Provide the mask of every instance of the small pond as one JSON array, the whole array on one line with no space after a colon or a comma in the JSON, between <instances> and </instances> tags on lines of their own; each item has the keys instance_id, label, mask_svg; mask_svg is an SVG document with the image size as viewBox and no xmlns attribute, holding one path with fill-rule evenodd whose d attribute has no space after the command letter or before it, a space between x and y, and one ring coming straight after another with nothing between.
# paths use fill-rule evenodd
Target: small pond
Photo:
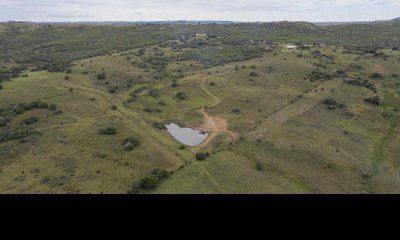
<instances>
[{"instance_id":1,"label":"small pond","mask_svg":"<svg viewBox=\"0 0 400 240\"><path fill-rule=\"evenodd\" d=\"M167 129L168 132L176 139L180 142L188 146L196 146L200 144L208 137L208 133L206 133L190 128L183 128L178 125L174 123L173 123L166 125Z\"/></svg>"}]
</instances>

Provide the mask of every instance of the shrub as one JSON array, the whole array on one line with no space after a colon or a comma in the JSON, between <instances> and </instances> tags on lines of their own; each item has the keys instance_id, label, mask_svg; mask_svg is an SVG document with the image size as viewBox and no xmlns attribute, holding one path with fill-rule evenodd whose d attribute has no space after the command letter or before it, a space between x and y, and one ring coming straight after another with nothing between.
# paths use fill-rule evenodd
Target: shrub
<instances>
[{"instance_id":1,"label":"shrub","mask_svg":"<svg viewBox=\"0 0 400 240\"><path fill-rule=\"evenodd\" d=\"M379 105L381 104L380 99L380 98L377 94L376 96L368 98L366 98L365 97L364 102L370 103L375 105Z\"/></svg>"},{"instance_id":2,"label":"shrub","mask_svg":"<svg viewBox=\"0 0 400 240\"><path fill-rule=\"evenodd\" d=\"M258 77L258 74L255 72L251 72L250 75L252 77Z\"/></svg>"},{"instance_id":3,"label":"shrub","mask_svg":"<svg viewBox=\"0 0 400 240\"><path fill-rule=\"evenodd\" d=\"M151 175L149 176L144 178L140 180L140 187L143 189L151 189L155 188L158 184L160 180L156 175Z\"/></svg>"},{"instance_id":4,"label":"shrub","mask_svg":"<svg viewBox=\"0 0 400 240\"><path fill-rule=\"evenodd\" d=\"M66 80L70 80L70 77L69 76L65 76L64 79Z\"/></svg>"},{"instance_id":5,"label":"shrub","mask_svg":"<svg viewBox=\"0 0 400 240\"><path fill-rule=\"evenodd\" d=\"M197 153L196 156L196 160L201 161L202 161L209 157L209 153L207 151L206 153L200 152L202 153Z\"/></svg>"},{"instance_id":6,"label":"shrub","mask_svg":"<svg viewBox=\"0 0 400 240\"><path fill-rule=\"evenodd\" d=\"M0 90L4 88L3 87L0 83Z\"/></svg>"},{"instance_id":7,"label":"shrub","mask_svg":"<svg viewBox=\"0 0 400 240\"><path fill-rule=\"evenodd\" d=\"M130 151L130 150L134 150L136 148L140 145L140 141L133 137L129 137L125 139L121 142L121 145L123 145L125 150Z\"/></svg>"},{"instance_id":8,"label":"shrub","mask_svg":"<svg viewBox=\"0 0 400 240\"><path fill-rule=\"evenodd\" d=\"M30 125L39 121L39 118L35 116L33 116L31 117L23 120L23 121L26 125Z\"/></svg>"},{"instance_id":9,"label":"shrub","mask_svg":"<svg viewBox=\"0 0 400 240\"><path fill-rule=\"evenodd\" d=\"M342 103L337 102L337 101L331 98L328 98L324 99L321 103L329 106L327 108L330 110L334 110L336 107L341 108L345 108L345 105Z\"/></svg>"},{"instance_id":10,"label":"shrub","mask_svg":"<svg viewBox=\"0 0 400 240\"><path fill-rule=\"evenodd\" d=\"M112 105L111 108L111 110L117 110L117 106L116 105Z\"/></svg>"},{"instance_id":11,"label":"shrub","mask_svg":"<svg viewBox=\"0 0 400 240\"><path fill-rule=\"evenodd\" d=\"M55 104L51 104L49 107L49 110L53 111L57 110L57 106Z\"/></svg>"},{"instance_id":12,"label":"shrub","mask_svg":"<svg viewBox=\"0 0 400 240\"><path fill-rule=\"evenodd\" d=\"M161 180L167 178L170 174L170 172L165 170L156 169L155 168L152 172L153 175L157 176L159 180Z\"/></svg>"},{"instance_id":13,"label":"shrub","mask_svg":"<svg viewBox=\"0 0 400 240\"><path fill-rule=\"evenodd\" d=\"M171 87L178 87L179 86L177 82L175 81L173 81L171 85Z\"/></svg>"},{"instance_id":14,"label":"shrub","mask_svg":"<svg viewBox=\"0 0 400 240\"><path fill-rule=\"evenodd\" d=\"M115 132L117 132L115 128L111 127L107 127L106 129L100 129L98 133L102 135L112 135L117 133Z\"/></svg>"},{"instance_id":15,"label":"shrub","mask_svg":"<svg viewBox=\"0 0 400 240\"><path fill-rule=\"evenodd\" d=\"M176 95L176 97L180 100L185 100L187 98L186 93L182 92L178 92Z\"/></svg>"},{"instance_id":16,"label":"shrub","mask_svg":"<svg viewBox=\"0 0 400 240\"><path fill-rule=\"evenodd\" d=\"M379 73L373 73L371 76L372 79L383 79L383 75L382 75Z\"/></svg>"},{"instance_id":17,"label":"shrub","mask_svg":"<svg viewBox=\"0 0 400 240\"><path fill-rule=\"evenodd\" d=\"M166 128L165 124L159 122L155 122L153 125L154 127L161 130L165 130Z\"/></svg>"},{"instance_id":18,"label":"shrub","mask_svg":"<svg viewBox=\"0 0 400 240\"><path fill-rule=\"evenodd\" d=\"M256 164L256 169L259 171L263 171L264 167L263 164L262 164L258 162Z\"/></svg>"},{"instance_id":19,"label":"shrub","mask_svg":"<svg viewBox=\"0 0 400 240\"><path fill-rule=\"evenodd\" d=\"M97 74L97 79L100 80L105 80L106 78L106 74L104 73L99 73L101 74Z\"/></svg>"}]
</instances>

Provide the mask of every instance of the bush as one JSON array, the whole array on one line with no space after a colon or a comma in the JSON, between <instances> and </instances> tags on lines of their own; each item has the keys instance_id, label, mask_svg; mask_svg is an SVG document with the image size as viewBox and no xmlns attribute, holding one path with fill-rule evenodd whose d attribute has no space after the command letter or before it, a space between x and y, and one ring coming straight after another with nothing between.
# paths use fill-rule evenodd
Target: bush
<instances>
[{"instance_id":1,"label":"bush","mask_svg":"<svg viewBox=\"0 0 400 240\"><path fill-rule=\"evenodd\" d=\"M153 125L154 127L161 130L165 130L166 128L165 124L159 122L155 122Z\"/></svg>"},{"instance_id":2,"label":"bush","mask_svg":"<svg viewBox=\"0 0 400 240\"><path fill-rule=\"evenodd\" d=\"M250 75L252 77L258 77L258 74L255 72L251 72Z\"/></svg>"},{"instance_id":3,"label":"bush","mask_svg":"<svg viewBox=\"0 0 400 240\"><path fill-rule=\"evenodd\" d=\"M57 106L55 104L51 104L49 107L49 110L53 111L57 110Z\"/></svg>"},{"instance_id":4,"label":"bush","mask_svg":"<svg viewBox=\"0 0 400 240\"><path fill-rule=\"evenodd\" d=\"M160 180L156 175L151 175L149 176L144 178L140 180L140 187L143 189L151 189L155 188L158 184Z\"/></svg>"},{"instance_id":5,"label":"bush","mask_svg":"<svg viewBox=\"0 0 400 240\"><path fill-rule=\"evenodd\" d=\"M372 79L383 79L384 78L383 75L382 75L379 73L373 73L371 76Z\"/></svg>"},{"instance_id":6,"label":"bush","mask_svg":"<svg viewBox=\"0 0 400 240\"><path fill-rule=\"evenodd\" d=\"M70 80L70 77L69 76L65 76L64 79L66 80Z\"/></svg>"},{"instance_id":7,"label":"bush","mask_svg":"<svg viewBox=\"0 0 400 240\"><path fill-rule=\"evenodd\" d=\"M156 169L155 168L152 172L153 175L157 176L159 180L161 180L167 178L170 174L170 172L165 170Z\"/></svg>"},{"instance_id":8,"label":"bush","mask_svg":"<svg viewBox=\"0 0 400 240\"><path fill-rule=\"evenodd\" d=\"M186 93L182 92L178 92L176 95L176 97L180 100L185 100L187 98Z\"/></svg>"},{"instance_id":9,"label":"bush","mask_svg":"<svg viewBox=\"0 0 400 240\"><path fill-rule=\"evenodd\" d=\"M33 116L31 117L23 120L23 121L26 125L30 125L39 121L39 118L35 116Z\"/></svg>"},{"instance_id":10,"label":"bush","mask_svg":"<svg viewBox=\"0 0 400 240\"><path fill-rule=\"evenodd\" d=\"M112 105L111 108L111 110L117 110L117 106L116 105Z\"/></svg>"},{"instance_id":11,"label":"bush","mask_svg":"<svg viewBox=\"0 0 400 240\"><path fill-rule=\"evenodd\" d=\"M380 99L380 98L377 94L376 96L368 98L366 98L365 97L364 102L370 103L375 105L379 105L381 104Z\"/></svg>"},{"instance_id":12,"label":"bush","mask_svg":"<svg viewBox=\"0 0 400 240\"><path fill-rule=\"evenodd\" d=\"M0 83L0 90L4 88L3 87Z\"/></svg>"},{"instance_id":13,"label":"bush","mask_svg":"<svg viewBox=\"0 0 400 240\"><path fill-rule=\"evenodd\" d=\"M121 145L123 145L125 151L129 151L133 150L139 146L140 145L140 141L136 139L133 137L129 137L125 139L121 142Z\"/></svg>"},{"instance_id":14,"label":"bush","mask_svg":"<svg viewBox=\"0 0 400 240\"><path fill-rule=\"evenodd\" d=\"M171 85L171 87L178 87L178 83L175 81L173 81Z\"/></svg>"},{"instance_id":15,"label":"bush","mask_svg":"<svg viewBox=\"0 0 400 240\"><path fill-rule=\"evenodd\" d=\"M200 152L202 153L197 153L196 156L196 160L201 161L202 161L209 157L209 153L207 151L206 153Z\"/></svg>"},{"instance_id":16,"label":"bush","mask_svg":"<svg viewBox=\"0 0 400 240\"><path fill-rule=\"evenodd\" d=\"M105 80L106 78L106 74L104 73L99 73L101 74L97 74L97 79L100 80Z\"/></svg>"},{"instance_id":17,"label":"bush","mask_svg":"<svg viewBox=\"0 0 400 240\"><path fill-rule=\"evenodd\" d=\"M256 164L256 169L259 171L263 171L264 167L263 164L262 164L258 162Z\"/></svg>"},{"instance_id":18,"label":"bush","mask_svg":"<svg viewBox=\"0 0 400 240\"><path fill-rule=\"evenodd\" d=\"M98 133L102 135L112 135L117 133L115 132L117 132L115 128L111 127L107 127L106 129L100 129Z\"/></svg>"}]
</instances>

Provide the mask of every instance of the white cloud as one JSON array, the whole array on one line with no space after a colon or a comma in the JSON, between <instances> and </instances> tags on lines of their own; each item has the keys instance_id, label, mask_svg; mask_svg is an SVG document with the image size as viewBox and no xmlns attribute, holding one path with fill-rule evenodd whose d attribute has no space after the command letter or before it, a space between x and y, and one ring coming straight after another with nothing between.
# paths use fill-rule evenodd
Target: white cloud
<instances>
[{"instance_id":1,"label":"white cloud","mask_svg":"<svg viewBox=\"0 0 400 240\"><path fill-rule=\"evenodd\" d=\"M65 21L69 19L73 21L117 21L156 20L176 20L180 19L193 20L221 20L254 21L293 20L318 21L335 21L388 19L400 16L400 0L273 0L0 0L0 21L6 21L11 19L18 20L43 21Z\"/></svg>"}]
</instances>

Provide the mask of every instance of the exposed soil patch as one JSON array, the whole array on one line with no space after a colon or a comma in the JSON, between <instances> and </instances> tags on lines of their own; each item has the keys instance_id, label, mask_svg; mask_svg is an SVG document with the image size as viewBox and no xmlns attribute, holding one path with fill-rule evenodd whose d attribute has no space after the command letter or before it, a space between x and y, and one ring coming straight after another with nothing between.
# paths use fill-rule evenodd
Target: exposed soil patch
<instances>
[{"instance_id":1,"label":"exposed soil patch","mask_svg":"<svg viewBox=\"0 0 400 240\"><path fill-rule=\"evenodd\" d=\"M221 117L215 116L211 116L206 112L204 108L203 108L198 111L203 114L204 118L204 123L200 126L194 128L198 130L206 132L223 132L228 134L232 142L237 142L240 138L240 133L229 130L229 124L227 119Z\"/></svg>"}]
</instances>

